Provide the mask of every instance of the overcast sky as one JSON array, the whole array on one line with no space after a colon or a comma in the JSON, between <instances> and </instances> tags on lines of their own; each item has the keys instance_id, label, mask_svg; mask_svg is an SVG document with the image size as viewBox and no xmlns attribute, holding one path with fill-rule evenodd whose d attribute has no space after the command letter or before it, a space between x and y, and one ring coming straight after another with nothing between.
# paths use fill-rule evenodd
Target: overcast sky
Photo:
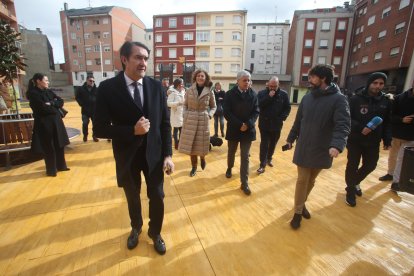
<instances>
[{"instance_id":1,"label":"overcast sky","mask_svg":"<svg viewBox=\"0 0 414 276\"><path fill-rule=\"evenodd\" d=\"M60 24L59 11L63 10L64 2L68 3L69 9L74 8L75 9L84 8L90 6L94 7L115 5L120 7L129 8L143 21L147 28L152 28L152 21L153 15L162 14L181 13L207 11L215 11L238 10L247 9L247 23L252 23L275 22L283 22L286 20L292 20L294 10L299 10L321 8L330 8L336 6L343 6L344 0L289 0L285 1L275 0L211 0L205 1L183 0L154 0L146 1L120 0L116 1L102 0L32 0L28 1L16 0L15 4L18 23L24 26L28 29L40 28L48 38L53 48L55 63L64 63L63 47Z\"/></svg>"}]
</instances>

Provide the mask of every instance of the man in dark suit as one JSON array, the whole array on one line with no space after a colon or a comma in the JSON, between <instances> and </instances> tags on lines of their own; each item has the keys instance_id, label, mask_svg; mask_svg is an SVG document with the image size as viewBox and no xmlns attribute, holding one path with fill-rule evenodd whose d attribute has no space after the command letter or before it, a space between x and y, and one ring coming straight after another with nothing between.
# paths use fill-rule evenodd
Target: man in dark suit
<instances>
[{"instance_id":1,"label":"man in dark suit","mask_svg":"<svg viewBox=\"0 0 414 276\"><path fill-rule=\"evenodd\" d=\"M268 81L266 89L263 90L258 93L258 99L260 111L259 118L259 128L261 136L260 149L260 166L257 172L259 174L264 173L266 165L273 167L272 159L276 145L279 139L283 123L289 115L291 108L288 95L286 91L280 89L279 84L279 79L274 76Z\"/></svg>"},{"instance_id":2,"label":"man in dark suit","mask_svg":"<svg viewBox=\"0 0 414 276\"><path fill-rule=\"evenodd\" d=\"M163 169L168 175L174 171L174 165L171 158L172 153L171 132L170 120L165 95L162 91L160 82L145 76L146 68L150 51L143 43L126 41L120 49L120 57L124 71L113 78L103 81L99 87L95 115L94 133L98 137L112 139L118 186L123 188L126 196L132 229L127 241L128 250L136 247L143 223L140 198L141 178L141 172L144 174L149 202L149 224L148 235L153 240L155 249L160 255L166 252L165 244L160 234L164 215L164 195L163 186L164 178Z\"/></svg>"}]
</instances>

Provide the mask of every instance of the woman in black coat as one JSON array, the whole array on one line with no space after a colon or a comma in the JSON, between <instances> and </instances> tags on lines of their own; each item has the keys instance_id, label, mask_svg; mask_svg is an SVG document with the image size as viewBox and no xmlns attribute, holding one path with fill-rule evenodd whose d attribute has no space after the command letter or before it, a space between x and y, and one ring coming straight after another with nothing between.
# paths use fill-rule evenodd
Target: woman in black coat
<instances>
[{"instance_id":1,"label":"woman in black coat","mask_svg":"<svg viewBox=\"0 0 414 276\"><path fill-rule=\"evenodd\" d=\"M55 93L48 89L49 85L48 77L40 73L36 73L29 82L27 96L29 100L30 106L33 111L34 123L32 141L32 151L43 154L46 166L46 174L49 176L56 176L57 171L68 171L69 169L66 164L64 153L64 146L70 144L68 137L61 115L58 109L62 107L64 103L62 99L55 94Z\"/></svg>"}]
</instances>

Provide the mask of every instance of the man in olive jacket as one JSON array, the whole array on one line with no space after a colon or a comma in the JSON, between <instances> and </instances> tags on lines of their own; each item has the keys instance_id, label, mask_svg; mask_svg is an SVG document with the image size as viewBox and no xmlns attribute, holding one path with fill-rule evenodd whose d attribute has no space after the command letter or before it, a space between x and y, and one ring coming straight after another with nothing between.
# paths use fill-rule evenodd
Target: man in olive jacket
<instances>
[{"instance_id":1,"label":"man in olive jacket","mask_svg":"<svg viewBox=\"0 0 414 276\"><path fill-rule=\"evenodd\" d=\"M328 65L316 65L308 72L308 80L311 86L309 93L303 97L297 112L295 120L287 139L288 147L292 148L293 141L297 140L293 161L297 165L298 173L298 178L296 183L294 205L294 215L290 224L294 230L300 227L302 216L307 219L311 217L309 212L306 208L305 203L315 183L316 178L322 169L327 169L331 167L333 158L338 156L344 149L346 145L347 137L350 132L350 115L349 106L346 98L340 91L336 84L332 83L334 72L332 67Z\"/></svg>"},{"instance_id":2,"label":"man in olive jacket","mask_svg":"<svg viewBox=\"0 0 414 276\"><path fill-rule=\"evenodd\" d=\"M240 166L241 189L246 195L250 195L251 193L248 183L249 167L249 154L252 141L256 140L256 134L255 125L259 112L257 94L250 87L251 76L249 72L243 70L237 73L237 86L234 87L226 93L223 106L224 112L224 116L227 120L226 139L228 142L228 154L227 159L228 167L226 173L226 177L229 178L232 176L232 168L234 165L235 154L239 143L240 143L240 148L241 168Z\"/></svg>"}]
</instances>

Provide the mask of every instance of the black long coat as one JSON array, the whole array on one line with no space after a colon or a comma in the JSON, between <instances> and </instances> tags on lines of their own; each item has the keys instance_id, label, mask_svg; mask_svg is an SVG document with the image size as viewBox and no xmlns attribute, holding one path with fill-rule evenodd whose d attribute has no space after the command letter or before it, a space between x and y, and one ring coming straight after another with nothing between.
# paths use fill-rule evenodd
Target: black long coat
<instances>
[{"instance_id":1,"label":"black long coat","mask_svg":"<svg viewBox=\"0 0 414 276\"><path fill-rule=\"evenodd\" d=\"M94 113L95 109L97 92L97 88L95 84L90 91L89 91L87 87L87 83L85 82L82 86L78 88L76 95L76 100L81 107L81 114L88 115L86 116L92 117Z\"/></svg>"},{"instance_id":2,"label":"black long coat","mask_svg":"<svg viewBox=\"0 0 414 276\"><path fill-rule=\"evenodd\" d=\"M258 94L258 99L260 111L259 120L259 129L263 130L272 131L279 131L282 129L283 123L289 115L291 108L287 92L279 88L276 92L276 94L272 97L269 96L269 89L262 90Z\"/></svg>"},{"instance_id":3,"label":"black long coat","mask_svg":"<svg viewBox=\"0 0 414 276\"><path fill-rule=\"evenodd\" d=\"M256 140L256 132L255 125L259 112L258 99L255 91L250 88L245 92L243 94L239 91L237 86L235 86L225 94L224 102L223 106L224 110L224 116L227 121L226 140L235 141L252 141ZM240 129L244 122L249 128L243 132Z\"/></svg>"},{"instance_id":4,"label":"black long coat","mask_svg":"<svg viewBox=\"0 0 414 276\"><path fill-rule=\"evenodd\" d=\"M63 107L64 101L52 91L48 89L42 90L36 87L27 92L27 96L31 108L33 112L34 122L32 141L31 148L36 153L44 153L44 149L43 142L48 142L54 138L57 142L60 147L70 144L66 129L60 114L57 109L59 107ZM46 103L51 103L51 105L47 105Z\"/></svg>"},{"instance_id":5,"label":"black long coat","mask_svg":"<svg viewBox=\"0 0 414 276\"><path fill-rule=\"evenodd\" d=\"M138 150L144 145L143 142L146 141L146 154L141 158L146 158L150 174L155 173L159 178L163 173L162 169L156 172L155 168L162 168L162 163L165 157L172 155L171 129L170 122L169 113L166 100L166 95L162 91L160 82L148 77L143 77L144 110L136 105L126 85L124 72L121 72L116 77L103 81L99 86L94 119L93 132L97 137L112 139L113 152L116 164L116 170L118 186L121 187L132 184L133 179L130 174L132 164ZM134 127L137 121L145 114L144 112L148 113L145 117L150 120L150 130L146 135L134 136Z\"/></svg>"}]
</instances>

